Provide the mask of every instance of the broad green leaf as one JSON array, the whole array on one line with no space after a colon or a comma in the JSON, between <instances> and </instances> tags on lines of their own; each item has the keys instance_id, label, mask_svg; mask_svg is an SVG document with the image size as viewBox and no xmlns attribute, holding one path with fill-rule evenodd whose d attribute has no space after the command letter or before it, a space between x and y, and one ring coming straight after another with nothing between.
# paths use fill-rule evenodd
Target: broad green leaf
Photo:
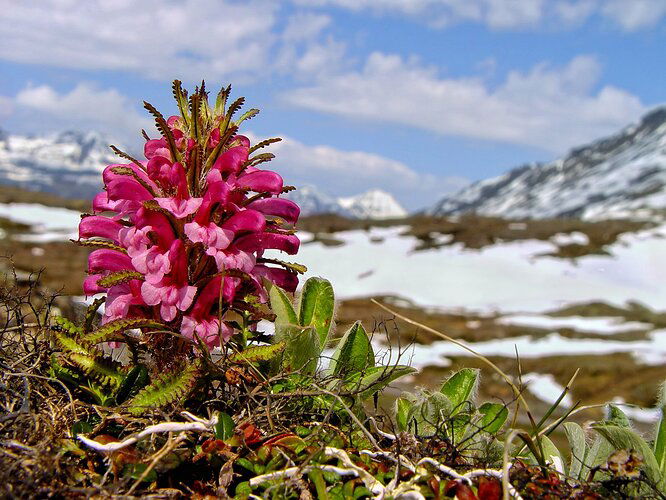
<instances>
[{"instance_id":1,"label":"broad green leaf","mask_svg":"<svg viewBox=\"0 0 666 500\"><path fill-rule=\"evenodd\" d=\"M654 447L654 451L662 476L666 476L666 383L661 385L659 391L660 393L658 398L660 409L661 417L657 426Z\"/></svg>"},{"instance_id":2,"label":"broad green leaf","mask_svg":"<svg viewBox=\"0 0 666 500\"><path fill-rule=\"evenodd\" d=\"M643 469L648 479L655 484L663 493L665 490L664 478L660 473L659 466L652 450L645 440L635 432L628 428L615 425L599 424L591 427L612 445L613 451L623 449L633 449L642 457L644 465Z\"/></svg>"},{"instance_id":3,"label":"broad green leaf","mask_svg":"<svg viewBox=\"0 0 666 500\"><path fill-rule=\"evenodd\" d=\"M409 419L414 403L403 397L396 398L395 407L396 423L399 431L402 432L406 431L408 427Z\"/></svg>"},{"instance_id":4,"label":"broad green leaf","mask_svg":"<svg viewBox=\"0 0 666 500\"><path fill-rule=\"evenodd\" d=\"M307 280L303 287L301 295L299 313L300 326L313 326L319 335L322 348L326 346L330 329L332 324L334 313L335 304L333 288L330 282L322 278L313 277Z\"/></svg>"},{"instance_id":5,"label":"broad green leaf","mask_svg":"<svg viewBox=\"0 0 666 500\"><path fill-rule=\"evenodd\" d=\"M465 409L464 403L468 401L472 403L475 396L476 387L478 383L479 373L479 369L464 368L452 375L441 387L440 392L450 400L453 406L453 414Z\"/></svg>"},{"instance_id":6,"label":"broad green leaf","mask_svg":"<svg viewBox=\"0 0 666 500\"><path fill-rule=\"evenodd\" d=\"M571 457L568 475L574 479L581 479L581 474L585 460L587 449L586 438L584 430L579 424L572 422L566 422L563 425L569 444L571 453Z\"/></svg>"},{"instance_id":7,"label":"broad green leaf","mask_svg":"<svg viewBox=\"0 0 666 500\"><path fill-rule=\"evenodd\" d=\"M426 400L422 406L419 416L423 419L419 428L419 435L433 435L451 415L453 410L453 406L450 400L442 394L438 393L432 393Z\"/></svg>"},{"instance_id":8,"label":"broad green leaf","mask_svg":"<svg viewBox=\"0 0 666 500\"><path fill-rule=\"evenodd\" d=\"M543 453L545 461L553 466L559 472L564 473L564 461L560 451L554 444L547 436L540 436L539 438L541 441L541 449Z\"/></svg>"},{"instance_id":9,"label":"broad green leaf","mask_svg":"<svg viewBox=\"0 0 666 500\"><path fill-rule=\"evenodd\" d=\"M228 414L224 412L220 412L218 415L218 421L215 427L215 438L222 440L226 440L232 437L234 433L235 424L232 418Z\"/></svg>"},{"instance_id":10,"label":"broad green leaf","mask_svg":"<svg viewBox=\"0 0 666 500\"><path fill-rule=\"evenodd\" d=\"M360 321L357 321L345 334L338 344L332 356L329 369L334 375L344 375L354 373L361 372L367 368L374 366L374 353L369 336L363 327Z\"/></svg>"},{"instance_id":11,"label":"broad green leaf","mask_svg":"<svg viewBox=\"0 0 666 500\"><path fill-rule=\"evenodd\" d=\"M301 373L308 374L314 373L317 367L318 361L322 350L320 345L319 336L313 327L286 326L284 330L284 337L285 347L282 359L282 370L288 372L300 371Z\"/></svg>"},{"instance_id":12,"label":"broad green leaf","mask_svg":"<svg viewBox=\"0 0 666 500\"><path fill-rule=\"evenodd\" d=\"M478 424L478 426L486 432L492 434L496 434L503 426L509 414L508 409L503 404L486 402L478 410L482 416Z\"/></svg>"},{"instance_id":13,"label":"broad green leaf","mask_svg":"<svg viewBox=\"0 0 666 500\"><path fill-rule=\"evenodd\" d=\"M631 427L631 423L629 419L625 413L618 407L609 403L608 408L608 416L604 424L615 425L620 427L629 428Z\"/></svg>"},{"instance_id":14,"label":"broad green leaf","mask_svg":"<svg viewBox=\"0 0 666 500\"><path fill-rule=\"evenodd\" d=\"M349 390L359 391L361 399L365 399L380 391L397 379L413 373L418 370L410 366L402 365L395 365L393 366L380 366L370 367L362 373L354 374L348 378L345 385Z\"/></svg>"},{"instance_id":15,"label":"broad green leaf","mask_svg":"<svg viewBox=\"0 0 666 500\"><path fill-rule=\"evenodd\" d=\"M298 325L298 319L290 299L284 290L275 285L270 286L269 294L271 309L276 316L275 324L276 326L276 335L281 337L282 329L289 325Z\"/></svg>"}]
</instances>

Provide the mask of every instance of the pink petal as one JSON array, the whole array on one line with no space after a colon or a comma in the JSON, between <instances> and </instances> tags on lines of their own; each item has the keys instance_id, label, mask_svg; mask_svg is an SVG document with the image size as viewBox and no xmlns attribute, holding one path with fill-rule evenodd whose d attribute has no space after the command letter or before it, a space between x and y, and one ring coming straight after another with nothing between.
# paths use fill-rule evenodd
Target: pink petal
<instances>
[{"instance_id":1,"label":"pink petal","mask_svg":"<svg viewBox=\"0 0 666 500\"><path fill-rule=\"evenodd\" d=\"M266 225L266 221L263 214L255 210L247 209L249 210L244 210L235 214L223 223L223 227L234 232L259 232L264 230Z\"/></svg>"},{"instance_id":2,"label":"pink petal","mask_svg":"<svg viewBox=\"0 0 666 500\"><path fill-rule=\"evenodd\" d=\"M196 212L200 207L202 203L202 198L181 199L169 197L170 198L155 198L159 206L169 211L177 218L183 218Z\"/></svg>"},{"instance_id":3,"label":"pink petal","mask_svg":"<svg viewBox=\"0 0 666 500\"><path fill-rule=\"evenodd\" d=\"M298 276L294 273L282 268L274 268L262 265L258 265L253 269L252 274L256 276L263 277L274 283L278 286L290 292L294 292L298 285Z\"/></svg>"},{"instance_id":4,"label":"pink petal","mask_svg":"<svg viewBox=\"0 0 666 500\"><path fill-rule=\"evenodd\" d=\"M254 233L237 239L234 244L238 249L250 252L261 252L267 249L275 249L280 250L292 255L297 253L300 243L299 239L293 235L262 232L264 233Z\"/></svg>"},{"instance_id":5,"label":"pink petal","mask_svg":"<svg viewBox=\"0 0 666 500\"><path fill-rule=\"evenodd\" d=\"M143 282L141 288L141 295L147 305L154 306L161 303L164 292L162 288L148 282Z\"/></svg>"},{"instance_id":6,"label":"pink petal","mask_svg":"<svg viewBox=\"0 0 666 500\"><path fill-rule=\"evenodd\" d=\"M109 271L134 270L129 256L121 252L109 249L99 249L94 251L89 255L88 262L90 272L105 271Z\"/></svg>"},{"instance_id":7,"label":"pink petal","mask_svg":"<svg viewBox=\"0 0 666 500\"><path fill-rule=\"evenodd\" d=\"M258 192L266 192L276 194L281 193L283 186L283 180L281 176L274 172L266 170L259 170L259 171L248 173L238 178L237 183L238 187L246 188Z\"/></svg>"},{"instance_id":8,"label":"pink petal","mask_svg":"<svg viewBox=\"0 0 666 500\"><path fill-rule=\"evenodd\" d=\"M245 162L247 161L249 151L248 147L242 146L237 146L231 148L220 155L211 168L224 173L237 173Z\"/></svg>"},{"instance_id":9,"label":"pink petal","mask_svg":"<svg viewBox=\"0 0 666 500\"><path fill-rule=\"evenodd\" d=\"M247 208L256 210L265 214L280 217L289 223L294 223L297 221L300 214L300 209L296 203L290 200L283 198L267 198L257 200L247 205Z\"/></svg>"},{"instance_id":10,"label":"pink petal","mask_svg":"<svg viewBox=\"0 0 666 500\"><path fill-rule=\"evenodd\" d=\"M106 292L106 289L98 285L96 282L104 276L101 274L94 274L86 277L83 283L83 290L85 295L88 296L94 295L100 293Z\"/></svg>"},{"instance_id":11,"label":"pink petal","mask_svg":"<svg viewBox=\"0 0 666 500\"><path fill-rule=\"evenodd\" d=\"M79 238L84 238L99 237L109 239L118 244L118 233L123 227L121 224L108 217L100 216L89 216L82 219L79 225Z\"/></svg>"}]
</instances>

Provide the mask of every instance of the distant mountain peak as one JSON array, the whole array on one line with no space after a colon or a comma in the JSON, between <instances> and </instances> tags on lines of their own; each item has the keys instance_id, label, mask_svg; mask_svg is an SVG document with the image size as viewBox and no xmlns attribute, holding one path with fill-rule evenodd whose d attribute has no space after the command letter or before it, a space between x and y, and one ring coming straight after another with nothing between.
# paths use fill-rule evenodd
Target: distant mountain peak
<instances>
[{"instance_id":1,"label":"distant mountain peak","mask_svg":"<svg viewBox=\"0 0 666 500\"><path fill-rule=\"evenodd\" d=\"M552 162L523 165L497 177L473 183L456 193L446 196L426 212L437 215L449 215L465 213L474 213L514 218L540 218L569 216L587 218L624 217L642 213L646 210L666 208L666 107L659 107L649 112L639 121L610 136L573 149L565 156Z\"/></svg>"}]
</instances>

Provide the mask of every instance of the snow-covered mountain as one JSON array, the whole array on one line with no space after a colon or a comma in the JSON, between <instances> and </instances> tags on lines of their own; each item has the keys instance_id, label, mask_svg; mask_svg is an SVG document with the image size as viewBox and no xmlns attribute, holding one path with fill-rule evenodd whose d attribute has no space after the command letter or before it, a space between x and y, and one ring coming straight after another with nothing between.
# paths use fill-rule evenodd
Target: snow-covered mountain
<instances>
[{"instance_id":1,"label":"snow-covered mountain","mask_svg":"<svg viewBox=\"0 0 666 500\"><path fill-rule=\"evenodd\" d=\"M515 218L537 218L571 216L592 219L633 216L655 209L666 209L666 107L660 107L645 115L639 123L630 126L614 135L574 149L566 156L553 162L521 166L501 176L475 183L452 195L447 196L426 212L438 215L458 214L471 212Z\"/></svg>"},{"instance_id":2,"label":"snow-covered mountain","mask_svg":"<svg viewBox=\"0 0 666 500\"><path fill-rule=\"evenodd\" d=\"M81 198L91 198L101 187L101 172L105 166L119 160L109 148L110 140L95 132L84 133L72 131L68 131L48 136L35 137L10 134L0 131L0 183L18 186L29 190L55 193L64 197Z\"/></svg>"},{"instance_id":3,"label":"snow-covered mountain","mask_svg":"<svg viewBox=\"0 0 666 500\"><path fill-rule=\"evenodd\" d=\"M373 189L353 197L338 198L338 203L341 207L349 212L353 217L365 219L388 219L405 217L407 212L394 198L390 193L377 189Z\"/></svg>"},{"instance_id":4,"label":"snow-covered mountain","mask_svg":"<svg viewBox=\"0 0 666 500\"><path fill-rule=\"evenodd\" d=\"M285 196L297 203L301 209L301 214L306 216L323 213L332 213L352 218L369 219L385 219L406 217L407 211L388 193L378 189L373 189L355 196L335 198L324 193L313 186L307 185L290 192Z\"/></svg>"}]
</instances>

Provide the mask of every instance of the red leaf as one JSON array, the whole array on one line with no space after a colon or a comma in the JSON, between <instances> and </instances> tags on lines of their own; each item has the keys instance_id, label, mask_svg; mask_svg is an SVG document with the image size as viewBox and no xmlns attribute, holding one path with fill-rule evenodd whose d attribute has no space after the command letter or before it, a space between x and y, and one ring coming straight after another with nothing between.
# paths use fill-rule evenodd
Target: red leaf
<instances>
[{"instance_id":1,"label":"red leaf","mask_svg":"<svg viewBox=\"0 0 666 500\"><path fill-rule=\"evenodd\" d=\"M502 488L501 484L497 479L484 477L483 476L479 478L478 493L479 500L498 500L502 498Z\"/></svg>"}]
</instances>

